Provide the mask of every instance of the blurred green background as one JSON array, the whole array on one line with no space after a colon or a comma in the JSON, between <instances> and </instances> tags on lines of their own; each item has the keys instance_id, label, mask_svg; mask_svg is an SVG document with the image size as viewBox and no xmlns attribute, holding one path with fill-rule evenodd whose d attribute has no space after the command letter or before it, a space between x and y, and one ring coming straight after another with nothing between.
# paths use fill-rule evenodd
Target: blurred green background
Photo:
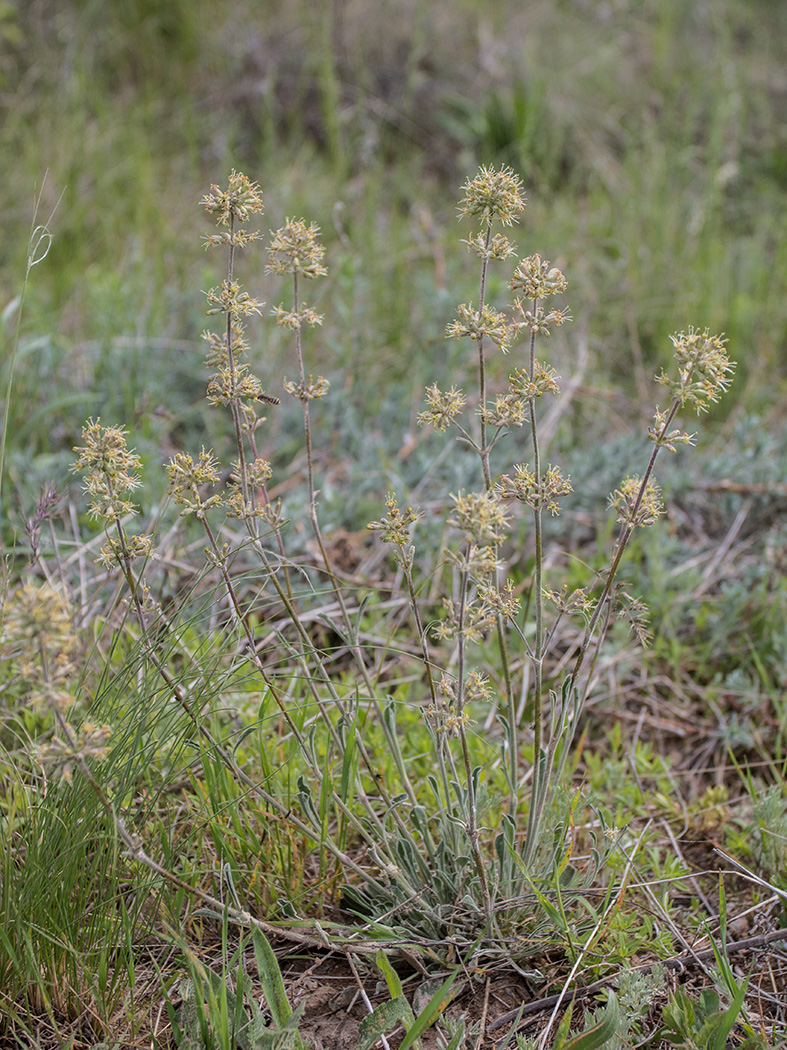
<instances>
[{"instance_id":1,"label":"blurred green background","mask_svg":"<svg viewBox=\"0 0 787 1050\"><path fill-rule=\"evenodd\" d=\"M326 321L307 348L310 363L344 392L325 418L347 455L373 419L377 445L394 453L408 440L425 383L464 371L467 349L442 341L456 304L477 294L476 265L457 240L470 232L455 214L461 183L482 164L509 164L522 176L530 202L515 234L522 256L538 250L567 272L574 325L557 333L549 352L564 377L574 373L581 344L589 348L582 403L565 428L568 445L600 429L608 438L638 417L642 398L654 399L651 375L670 355L669 334L692 324L726 332L740 371L723 412L768 412L785 394L787 219L787 5L777 0L378 0L16 0L0 1L0 155L4 188L0 263L6 384L36 189L43 187L37 222L51 218L52 251L30 275L9 417L9 488L27 509L39 483L62 475L83 418L92 415L130 426L134 442L153 457L183 444L222 443L204 400L204 290L221 280L221 256L201 250L200 236L210 230L198 200L234 166L262 184L266 200L263 233L300 215L321 225L331 275L306 290ZM268 321L250 326L256 366L268 391L279 393L290 344ZM252 247L241 261L240 276L248 290L274 306L281 292L264 273L264 252ZM267 441L285 461L299 452L298 421L284 410L273 420ZM497 266L489 291L497 306L507 302L507 267ZM492 379L505 377L503 360L492 363Z\"/></svg>"}]
</instances>

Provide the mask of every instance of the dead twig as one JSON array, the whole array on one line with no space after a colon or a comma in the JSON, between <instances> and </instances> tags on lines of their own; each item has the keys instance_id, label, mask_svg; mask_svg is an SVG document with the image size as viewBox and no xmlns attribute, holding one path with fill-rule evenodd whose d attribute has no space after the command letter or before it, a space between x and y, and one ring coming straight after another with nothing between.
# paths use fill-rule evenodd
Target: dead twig
<instances>
[{"instance_id":1,"label":"dead twig","mask_svg":"<svg viewBox=\"0 0 787 1050\"><path fill-rule=\"evenodd\" d=\"M508 1011L486 1027L490 1034L519 1017L525 1017L552 1009L565 997L565 993L558 993L551 996L529 1002ZM650 972L656 964L670 970L680 971L688 965L714 961L715 955L713 948L699 952L683 953L667 959L632 967L635 972ZM750 950L787 940L787 929L784 929L738 941L729 940L724 943L725 951L729 954ZM575 989L572 998L573 1002L581 1001L598 992L605 990L617 980L620 973L599 980L589 985Z\"/></svg>"}]
</instances>

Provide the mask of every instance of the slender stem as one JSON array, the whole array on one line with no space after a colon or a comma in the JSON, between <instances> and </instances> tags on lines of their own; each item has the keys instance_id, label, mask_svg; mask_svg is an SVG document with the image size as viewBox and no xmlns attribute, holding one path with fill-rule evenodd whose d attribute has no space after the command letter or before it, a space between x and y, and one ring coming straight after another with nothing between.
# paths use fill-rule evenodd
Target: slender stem
<instances>
[{"instance_id":1,"label":"slender stem","mask_svg":"<svg viewBox=\"0 0 787 1050\"><path fill-rule=\"evenodd\" d=\"M572 671L572 681L576 682L580 673L591 641L604 607L609 600L615 578L623 556L633 532L633 526L628 522L623 522L602 593L591 616L583 636L583 640ZM630 517L635 518L644 497L647 486L652 474L658 454L662 446L661 441L671 425L680 407L680 398L675 398L659 434L656 438L646 470L641 480L638 492Z\"/></svg>"},{"instance_id":2,"label":"slender stem","mask_svg":"<svg viewBox=\"0 0 787 1050\"><path fill-rule=\"evenodd\" d=\"M205 739L214 751L244 786L256 792L256 785L238 765L197 716L183 691L158 655L149 639L149 630L139 593L139 579L135 578L132 569L132 561L121 522L117 519L115 523L120 549L119 566L130 592L136 617L140 626L142 643L146 654L159 675L171 691L174 698L187 715L196 729Z\"/></svg>"},{"instance_id":3,"label":"slender stem","mask_svg":"<svg viewBox=\"0 0 787 1050\"><path fill-rule=\"evenodd\" d=\"M509 810L513 817L518 809L518 794L517 790L518 772L518 737L516 721L516 701L513 690L504 620L502 614L498 614L496 627L506 693L507 709L510 789Z\"/></svg>"},{"instance_id":4,"label":"slender stem","mask_svg":"<svg viewBox=\"0 0 787 1050\"><path fill-rule=\"evenodd\" d=\"M458 621L458 657L456 703L456 715L464 765L467 795L466 817L468 838L481 887L485 920L491 925L493 915L486 867L479 846L479 834L476 798L472 764L464 721L465 635L465 622L467 605L468 575L462 571L460 583L460 599Z\"/></svg>"},{"instance_id":5,"label":"slender stem","mask_svg":"<svg viewBox=\"0 0 787 1050\"><path fill-rule=\"evenodd\" d=\"M504 679L509 720L509 772L512 788L509 804L510 811L515 812L518 807L516 792L518 750L515 711L515 702L510 672L507 643L502 616L497 616L496 632ZM487 394L483 336L479 336L477 343L478 359L479 398L481 412L480 427L480 443L477 450L481 460L485 487L488 492L493 489L490 461L490 453L499 438L501 431L498 427L491 441L487 444L487 433L483 413L486 406ZM479 315L483 311L485 300L485 290L489 258L485 255L482 261L479 292ZM484 246L488 251L492 232L492 220L488 218ZM455 423L462 432L462 428Z\"/></svg>"},{"instance_id":6,"label":"slender stem","mask_svg":"<svg viewBox=\"0 0 787 1050\"><path fill-rule=\"evenodd\" d=\"M295 330L295 344L302 395L301 402L304 424L304 428L307 462L307 474L309 494L309 509L310 517L314 521L315 511L315 498L314 471L312 447L309 401L305 394L306 379L301 336L298 273L296 269L293 273L293 314L299 320Z\"/></svg>"},{"instance_id":7,"label":"slender stem","mask_svg":"<svg viewBox=\"0 0 787 1050\"><path fill-rule=\"evenodd\" d=\"M117 518L115 522L120 552L119 565L130 591L134 608L142 633L142 641L149 659L195 727L240 783L253 793L262 796L267 804L275 806L290 824L299 826L299 831L308 826L289 818L291 813L271 796L261 790L238 765L234 759L196 716L184 693L177 684L166 666L160 659L148 639L149 630L139 593L139 579L134 577L131 557L121 522ZM206 518L202 518L203 524L209 537L215 558L221 566L231 600L241 623L247 631L247 642L254 661L272 695L296 737L303 753L308 758L309 754L305 740L289 716L284 700L272 682L256 654L246 618L242 616L232 582L220 557L218 546ZM337 803L358 832L364 836L365 829L338 798ZM320 845L326 845L336 857L345 863L344 854L331 842L325 843L311 831L310 836ZM376 820L376 815L364 792L358 791L370 814ZM371 762L361 747L367 766L371 771ZM332 730L333 725L325 712L325 720ZM111 496L111 481L107 479L108 490Z\"/></svg>"},{"instance_id":8,"label":"slender stem","mask_svg":"<svg viewBox=\"0 0 787 1050\"><path fill-rule=\"evenodd\" d=\"M437 698L432 669L432 661L426 644L426 633L419 610L411 568L406 562L406 555L403 549L401 553L402 559L401 564L407 585L411 609L415 623L420 645L424 667L426 672L431 701L433 705L437 706Z\"/></svg>"},{"instance_id":9,"label":"slender stem","mask_svg":"<svg viewBox=\"0 0 787 1050\"><path fill-rule=\"evenodd\" d=\"M241 608L231 579L207 519L203 516L202 521L210 540L215 558L219 566L239 623L246 634L249 651L252 659L295 736L304 755L308 758L306 743L289 714L287 707L256 652L253 635ZM305 664L305 653L311 646L311 642L297 615L288 578L286 589L282 587L275 572L270 571L269 577L299 634L303 646L304 674L335 745L341 747L336 729L328 715L314 680L313 669ZM230 402L235 431L239 463L239 478L244 504L248 506L250 497L239 399L233 398ZM310 516L314 522L314 502L313 464L308 400L302 400L306 435L310 504ZM251 539L266 567L270 569L267 557L261 545L255 515L246 515L244 520ZM235 366L232 345L232 329L233 315L228 312L226 334L229 370L234 382ZM234 275L234 242L235 214L231 211L228 266L228 282L232 283ZM296 330L296 346L301 385L305 387L305 375L299 326ZM297 271L294 276L294 309L297 316L299 309ZM322 667L324 681L328 683L335 701L339 701L338 694ZM371 773L372 767L366 750L361 746L361 752ZM370 816L377 819L372 806L362 793Z\"/></svg>"},{"instance_id":10,"label":"slender stem","mask_svg":"<svg viewBox=\"0 0 787 1050\"><path fill-rule=\"evenodd\" d=\"M249 790L273 809L279 817L320 846L328 849L337 859L369 884L381 891L381 885L362 868L335 845L332 839L324 837L292 814L290 809L251 780L204 727L199 724L181 691L148 643L146 649L157 670L172 689L175 697L229 769ZM79 750L78 742L60 710L54 705L52 709L59 727L82 773L113 822L119 836L133 857L174 884L213 906L217 904L223 909L221 903L180 879L150 859L141 847L139 841L127 831L125 824L117 814ZM134 579L125 535L121 523L116 520L121 551L120 568L130 588L134 605L143 633L143 645L148 631L138 593L139 581ZM44 674L48 682L50 677L47 655L42 646L40 653ZM246 913L238 912L234 919L264 927ZM363 827L345 807L341 807L361 835L365 834ZM367 835L367 841L373 846L375 840ZM410 888L405 882L405 888L411 892Z\"/></svg>"},{"instance_id":11,"label":"slender stem","mask_svg":"<svg viewBox=\"0 0 787 1050\"><path fill-rule=\"evenodd\" d=\"M489 457L489 449L486 444L486 426L482 413L480 423L480 441L479 454L481 458L485 485L488 491L492 486L492 481ZM479 335L477 342L479 381L480 409L483 414L486 404L486 382L483 335ZM482 260L479 295L479 315L483 312L485 300L485 290L488 262L486 254ZM485 249L488 249L491 238L492 221L488 218L485 239Z\"/></svg>"},{"instance_id":12,"label":"slender stem","mask_svg":"<svg viewBox=\"0 0 787 1050\"><path fill-rule=\"evenodd\" d=\"M293 599L293 593L291 584L289 568L280 525L274 519L273 524L273 528L276 539L283 570L287 592L291 600ZM249 440L253 456L255 460L260 459L258 451L253 427L249 431ZM261 490L265 506L271 507L271 502L267 485L263 485Z\"/></svg>"},{"instance_id":13,"label":"slender stem","mask_svg":"<svg viewBox=\"0 0 787 1050\"><path fill-rule=\"evenodd\" d=\"M35 200L29 238L26 268L20 296L16 308L16 326L9 357L8 378L4 401L5 408L0 436L0 508L2 504L2 491L5 474L6 449L15 371L17 360L25 301L31 270L46 258L52 242L52 235L49 230L49 226L63 197L65 190L61 194L45 224L37 225L37 219L48 172L45 172L41 187Z\"/></svg>"},{"instance_id":14,"label":"slender stem","mask_svg":"<svg viewBox=\"0 0 787 1050\"><path fill-rule=\"evenodd\" d=\"M300 322L295 329L295 344L302 395L301 399L306 450L310 524L319 549L324 570L329 579L337 601L350 644L350 650L362 677L370 698L381 716L381 723L387 736L389 732L387 724L382 714L357 631L348 610L343 590L337 578L320 529L317 512L314 463L309 400L305 395L306 377L301 335ZM399 769L403 786L413 806L418 804L417 795L404 767L400 764ZM293 270L293 312L297 318L300 313L300 301L298 271ZM395 741L389 741L396 754ZM297 620L297 612L292 614Z\"/></svg>"},{"instance_id":15,"label":"slender stem","mask_svg":"<svg viewBox=\"0 0 787 1050\"><path fill-rule=\"evenodd\" d=\"M534 772L525 848L525 861L532 859L540 813L540 802L542 771L541 753L543 746L543 712L542 708L544 647L543 594L542 580L543 564L542 509L541 501L537 499L532 509L533 514L535 549L534 580L534 600L536 629L531 660L534 672L533 699L534 761ZM535 403L535 398L530 398L529 406L535 475L537 486L541 479L541 464ZM531 382L535 371L535 332L531 332L530 347L529 375ZM532 310L537 311L537 300Z\"/></svg>"},{"instance_id":16,"label":"slender stem","mask_svg":"<svg viewBox=\"0 0 787 1050\"><path fill-rule=\"evenodd\" d=\"M279 692L256 651L255 640L247 619L244 615L231 578L207 519L203 517L202 521L239 623L246 636L247 648L251 659L264 681L297 741L302 753L319 780L323 780L324 772L313 759L308 743L292 719L284 697ZM341 741L317 686L319 680L327 686L336 704L341 704L341 699L321 660L312 652L319 674L315 677L314 668L307 663L305 653L312 645L297 613L275 573L271 571L270 576L276 590L300 636L304 649L299 652L303 673L318 709L336 747L341 751ZM417 860L422 859L417 846L398 809L393 803L385 785L376 782L386 808L404 836L410 842ZM368 815L380 834L384 834L384 826L358 780L355 789ZM349 809L333 791L334 802L356 829L371 844L375 843ZM367 772L371 777L375 776L375 766L361 738L357 735L355 743ZM253 540L267 568L267 557L259 541ZM403 777L405 787L410 786L408 781ZM413 888L408 885L407 890L412 894Z\"/></svg>"},{"instance_id":17,"label":"slender stem","mask_svg":"<svg viewBox=\"0 0 787 1050\"><path fill-rule=\"evenodd\" d=\"M680 406L680 398L676 398L655 441L652 452L627 521L623 522L602 593L590 618L571 672L568 678L572 693L583 669L590 645L596 633L601 617L605 618L596 640L593 661L594 665L609 622L609 606L615 578L634 529L634 522L643 500L664 437ZM539 753L535 753L535 770L531 806L528 821L528 835L523 856L525 863L531 860L536 843L536 834L546 802L548 782L551 773L559 736L563 730L558 727L556 737L550 741L547 759L542 769ZM580 707L584 704L589 686L589 680L580 699ZM536 672L539 662L535 662Z\"/></svg>"},{"instance_id":18,"label":"slender stem","mask_svg":"<svg viewBox=\"0 0 787 1050\"><path fill-rule=\"evenodd\" d=\"M244 505L249 505L250 497L246 464L246 456L239 396L233 396L230 401L230 406L235 432L239 461L239 478ZM232 340L232 332L233 316L232 312L228 310L226 322L226 340L229 375L234 395L236 385L236 370ZM232 284L234 276L234 255L235 251L234 234L236 217L234 211L231 211L229 224L228 285Z\"/></svg>"}]
</instances>

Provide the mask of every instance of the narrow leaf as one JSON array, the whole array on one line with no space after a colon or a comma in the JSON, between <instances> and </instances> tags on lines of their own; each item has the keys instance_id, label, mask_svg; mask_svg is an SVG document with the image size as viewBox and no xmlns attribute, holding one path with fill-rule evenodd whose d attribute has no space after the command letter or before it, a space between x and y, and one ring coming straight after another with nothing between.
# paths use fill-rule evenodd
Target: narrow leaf
<instances>
[{"instance_id":1,"label":"narrow leaf","mask_svg":"<svg viewBox=\"0 0 787 1050\"><path fill-rule=\"evenodd\" d=\"M601 1047L615 1035L620 1019L620 1013L616 993L610 989L606 1008L601 1018L593 1024L574 1037L563 1044L563 1050L596 1050Z\"/></svg>"},{"instance_id":2,"label":"narrow leaf","mask_svg":"<svg viewBox=\"0 0 787 1050\"><path fill-rule=\"evenodd\" d=\"M292 1012L287 996L279 965L269 942L263 933L255 927L252 931L252 936L259 979L268 1008L276 1027L284 1027L291 1016Z\"/></svg>"},{"instance_id":3,"label":"narrow leaf","mask_svg":"<svg viewBox=\"0 0 787 1050\"><path fill-rule=\"evenodd\" d=\"M449 993L458 972L454 972L438 989L426 1005L408 1031L406 1036L400 1046L399 1050L407 1050L416 1045L416 1041L438 1018L450 1001Z\"/></svg>"},{"instance_id":4,"label":"narrow leaf","mask_svg":"<svg viewBox=\"0 0 787 1050\"><path fill-rule=\"evenodd\" d=\"M376 963L385 978L389 993L393 999L403 996L403 988L400 979L392 967L384 951L380 949L375 958Z\"/></svg>"}]
</instances>

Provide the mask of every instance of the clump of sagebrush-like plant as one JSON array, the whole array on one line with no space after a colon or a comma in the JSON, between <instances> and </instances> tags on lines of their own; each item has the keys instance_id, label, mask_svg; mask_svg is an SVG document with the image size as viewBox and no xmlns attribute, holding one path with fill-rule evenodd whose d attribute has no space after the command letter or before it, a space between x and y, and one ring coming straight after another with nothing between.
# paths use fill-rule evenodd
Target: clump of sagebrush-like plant
<instances>
[{"instance_id":1,"label":"clump of sagebrush-like plant","mask_svg":"<svg viewBox=\"0 0 787 1050\"><path fill-rule=\"evenodd\" d=\"M263 305L241 288L236 276L236 252L259 238L245 223L264 209L259 186L234 171L225 190L215 186L202 202L219 227L205 243L227 250L227 274L221 285L208 293L208 314L224 318L220 331L207 332L210 404L229 411L235 441L234 460L225 475L214 451L179 452L167 463L170 496L182 515L196 519L204 533L206 559L226 595L230 628L241 638L234 666L251 665L261 692L277 706L283 731L297 744L302 771L297 780L299 812L256 783L234 749L216 738L194 703L174 681L153 629L159 616L136 566L154 554L150 537L128 535L124 524L139 463L120 428L88 423L77 466L108 533L100 560L120 568L149 659L212 750L249 792L264 800L272 820L296 830L333 859L353 907L397 936L402 927L435 941L509 955L533 953L533 932L571 926L562 899L556 908L548 894L572 883L566 840L577 802L562 783L596 657L618 602L617 573L634 532L655 522L663 509L653 470L660 452L694 440L674 423L682 407L703 412L727 389L733 369L721 339L696 328L674 336L675 370L657 377L668 395L649 429L653 449L642 473L624 479L609 499L620 528L606 570L580 590L550 589L544 573L544 515L557 514L572 485L558 465L545 463L539 440L539 405L559 392L559 378L550 364L536 355L536 344L571 319L566 308L552 304L568 287L564 274L536 253L516 263L510 285L514 300L506 311L489 305L486 295L488 268L517 254L504 230L515 223L526 203L520 181L509 169L484 168L465 184L459 214L481 224L464 242L481 263L478 301L460 305L445 334L473 342L478 376L475 418L465 418L469 399L459 388L429 387L420 422L442 432L451 428L479 461L479 489L451 495L447 523L456 538L444 553L445 598L436 620L423 603L413 532L420 514L389 493L385 514L368 526L392 546L420 653L420 677L414 693L431 753L424 785L414 786L395 704L385 698L377 653L363 639L360 610L334 570L319 524L312 402L328 394L328 382L307 372L301 334L322 320L302 299L302 281L326 274L317 226L290 219L271 238L267 271L292 281L292 302L273 310L277 323L293 333L297 375L283 386L302 405L309 517L319 554L312 573L326 577L337 601L333 626L355 670L336 672L310 631L307 613L316 587L303 566L295 574L287 558L286 509L267 494L274 467L258 453L256 434L265 421L259 409L279 403L253 371L244 325ZM277 633L277 670L258 649L249 579L281 610L288 625ZM512 522L520 511L529 515L532 537L530 599L522 609L522 583L507 571ZM561 683L547 679L549 654L565 617L577 617L583 626ZM502 783L471 732L474 717L491 704L500 728ZM495 477L491 453L514 427L529 434L530 457ZM495 346L514 360L506 390L489 397L487 351ZM604 931L604 908L617 900L611 888L603 908L584 919L588 934L571 948L578 959ZM290 691L298 679L317 718L306 727ZM615 835L597 841L583 876L591 881ZM529 941L518 948L507 935L529 921ZM479 645L492 632L497 660L481 656ZM379 777L380 740L395 777Z\"/></svg>"}]
</instances>

